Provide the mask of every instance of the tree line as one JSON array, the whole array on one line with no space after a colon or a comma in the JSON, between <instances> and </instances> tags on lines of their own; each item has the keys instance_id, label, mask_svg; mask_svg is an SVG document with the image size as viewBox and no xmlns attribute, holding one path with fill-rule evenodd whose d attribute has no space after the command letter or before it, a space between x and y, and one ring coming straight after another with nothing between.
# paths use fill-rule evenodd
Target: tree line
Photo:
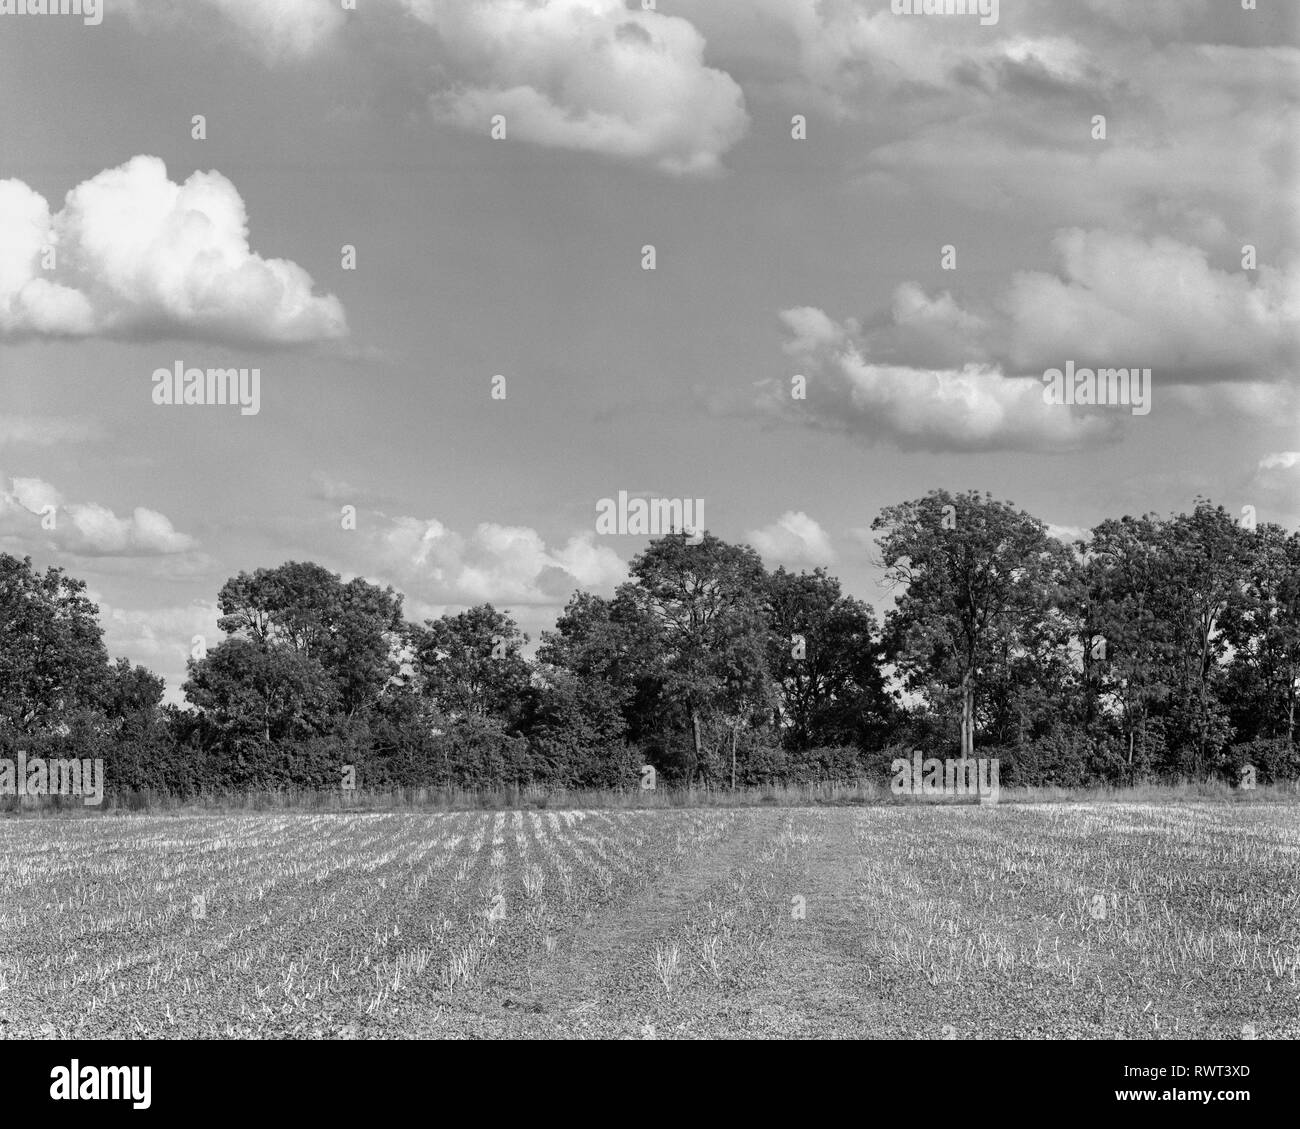
<instances>
[{"instance_id":1,"label":"tree line","mask_svg":"<svg viewBox=\"0 0 1300 1129\"><path fill-rule=\"evenodd\" d=\"M0 553L0 756L103 757L109 793L339 787L343 765L352 766L356 788L637 787L648 764L663 782L720 787L884 777L899 755L999 757L1003 784L1122 784L1169 776L1233 778L1249 764L1261 783L1300 776L1295 704L1300 687L1300 536L1273 524L1245 524L1206 499L1179 515L1108 518L1072 545L1058 540L1033 516L986 493L939 491L884 509L872 525L893 604L882 619L825 570L768 569L751 547L677 532L649 542L611 598L577 590L530 660L524 636L511 616L487 604L416 624L404 619L402 594L305 561L231 577L218 594L222 640L188 660L184 707L163 704L164 681L143 667L107 657L96 609L75 577Z\"/></svg>"}]
</instances>

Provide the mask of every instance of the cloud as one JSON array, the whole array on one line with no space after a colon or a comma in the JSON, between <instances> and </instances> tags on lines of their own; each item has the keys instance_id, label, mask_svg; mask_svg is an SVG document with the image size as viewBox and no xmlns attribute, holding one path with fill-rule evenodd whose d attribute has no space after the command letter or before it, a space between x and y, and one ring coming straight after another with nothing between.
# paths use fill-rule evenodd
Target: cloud
<instances>
[{"instance_id":1,"label":"cloud","mask_svg":"<svg viewBox=\"0 0 1300 1129\"><path fill-rule=\"evenodd\" d=\"M888 317L872 324L863 338L871 356L883 362L890 361L911 367L958 368L970 362L989 362L996 358L991 342L997 337L993 320L962 308L950 292L945 291L931 298L918 283L906 282L896 288Z\"/></svg>"},{"instance_id":2,"label":"cloud","mask_svg":"<svg viewBox=\"0 0 1300 1129\"><path fill-rule=\"evenodd\" d=\"M97 428L88 422L58 417L5 414L0 416L0 445L56 446L60 444L81 442L97 434Z\"/></svg>"},{"instance_id":3,"label":"cloud","mask_svg":"<svg viewBox=\"0 0 1300 1129\"><path fill-rule=\"evenodd\" d=\"M188 26L208 38L222 30L269 65L297 65L341 48L351 52L346 65L369 70L373 86L396 65L418 67L418 83L436 120L486 136L493 115L506 115L507 139L646 162L672 175L709 174L721 170L721 157L745 134L749 123L741 88L726 72L704 64L705 38L684 18L617 0L403 0L384 6L363 0L365 35L343 36L348 19L337 0L198 0L132 0L128 9L136 23L147 28Z\"/></svg>"},{"instance_id":4,"label":"cloud","mask_svg":"<svg viewBox=\"0 0 1300 1129\"><path fill-rule=\"evenodd\" d=\"M1046 526L1047 535L1068 545L1080 540L1088 540L1091 535L1091 531L1083 527L1067 525L1059 525L1048 522Z\"/></svg>"},{"instance_id":5,"label":"cloud","mask_svg":"<svg viewBox=\"0 0 1300 1129\"><path fill-rule=\"evenodd\" d=\"M1291 186L1297 116L1294 79L1296 48L1173 44L1154 50L1140 39L1107 39L1090 52L1087 76L1076 84L1061 86L1031 80L1023 68L961 72L931 97L907 100L900 109L908 126L873 148L863 166L865 179L905 194L953 200L963 207L1012 215L1023 221L1164 234L1226 252L1264 232L1292 229L1300 212ZM1107 117L1107 137L1092 137L1092 116Z\"/></svg>"},{"instance_id":6,"label":"cloud","mask_svg":"<svg viewBox=\"0 0 1300 1129\"><path fill-rule=\"evenodd\" d=\"M1218 0L1079 0L1021 0L1003 5L999 23L982 27L976 17L895 16L886 0L753 0L735 5L708 0L675 0L671 8L697 26L720 63L742 79L746 95L767 114L795 109L834 122L862 145L839 146L846 164L856 167L864 183L893 195L900 205L940 200L1029 222L1165 233L1222 251L1270 232L1295 230L1300 202L1294 191L1294 138L1297 134L1296 53L1288 12L1231 12ZM1108 117L1106 140L1091 137L1092 115Z\"/></svg>"},{"instance_id":7,"label":"cloud","mask_svg":"<svg viewBox=\"0 0 1300 1129\"><path fill-rule=\"evenodd\" d=\"M767 414L894 441L903 448L956 451L1077 449L1115 440L1121 420L1112 414L1043 403L1042 375L1048 368L1150 368L1160 403L1206 413L1232 412L1264 420L1294 414L1292 375L1300 358L1300 269L1260 265L1252 272L1213 268L1203 250L1169 239L1069 228L1053 240L1057 271L1021 271L977 312L964 308L949 291L933 297L914 281L897 286L890 310L871 320L837 322L819 308L797 307L781 312L789 336L782 349L802 367L808 380L807 401L792 400L789 387L776 380L761 382L758 404Z\"/></svg>"},{"instance_id":8,"label":"cloud","mask_svg":"<svg viewBox=\"0 0 1300 1129\"><path fill-rule=\"evenodd\" d=\"M626 564L613 550L596 543L594 532L573 535L563 546L548 548L538 532L528 527L480 523L468 537L455 532L437 520L404 516L391 518L387 527L372 535L366 552L367 568L379 570L419 602L436 605L469 605L488 602L498 605L562 605L576 588L608 592L628 575Z\"/></svg>"},{"instance_id":9,"label":"cloud","mask_svg":"<svg viewBox=\"0 0 1300 1129\"><path fill-rule=\"evenodd\" d=\"M1154 380L1185 382L1257 378L1288 379L1300 356L1300 270L1260 265L1253 280L1245 273L1231 273L1211 267L1203 250L1165 238L1146 240L1129 235L1073 229L1058 233L1053 244L1061 263L1061 275L1022 271L1014 277L1004 301L1009 315L1010 362L1027 369L1058 366L1068 359L1119 366L1151 366Z\"/></svg>"},{"instance_id":10,"label":"cloud","mask_svg":"<svg viewBox=\"0 0 1300 1129\"><path fill-rule=\"evenodd\" d=\"M958 368L939 369L875 362L854 323L837 324L821 311L806 307L785 311L780 315L793 336L784 348L804 369L808 384L806 401L793 400L788 384L775 379L761 383L758 406L771 417L790 418L806 424L894 442L901 448L940 451L1012 450L1053 450L1080 447L1113 438L1118 420L1045 403L1039 379L1007 376L997 365L970 363Z\"/></svg>"},{"instance_id":11,"label":"cloud","mask_svg":"<svg viewBox=\"0 0 1300 1129\"><path fill-rule=\"evenodd\" d=\"M137 506L129 517L119 517L111 510L95 502L67 502L53 485L38 478L16 478L9 480L0 475L0 538L13 538L25 544L39 538L54 548L74 555L92 557L153 557L183 553L195 548L198 543L190 536L177 532L168 518L160 512ZM11 480L11 488L6 491L1 484ZM52 516L54 524L52 529L44 528Z\"/></svg>"},{"instance_id":12,"label":"cloud","mask_svg":"<svg viewBox=\"0 0 1300 1129\"><path fill-rule=\"evenodd\" d=\"M749 126L741 89L728 73L703 65L704 39L691 23L677 16L625 6L623 0L552 0L544 5L523 0L403 0L409 12L436 32L442 49L436 52L450 80L431 96L430 105L437 118L485 134L493 114L506 116L507 138L649 162L672 174L714 173L720 168L720 157L739 140Z\"/></svg>"},{"instance_id":13,"label":"cloud","mask_svg":"<svg viewBox=\"0 0 1300 1129\"><path fill-rule=\"evenodd\" d=\"M1259 462L1258 469L1259 473L1280 472L1291 472L1300 475L1300 452L1294 451L1269 453Z\"/></svg>"},{"instance_id":14,"label":"cloud","mask_svg":"<svg viewBox=\"0 0 1300 1129\"><path fill-rule=\"evenodd\" d=\"M348 332L343 308L335 296L314 297L312 279L301 267L284 259L265 259L249 249L247 209L234 185L218 172L194 172L182 185L171 182L161 159L142 155L79 184L68 193L62 209L52 214L45 199L18 179L0 180L0 337L106 337L126 339L182 338L245 344L291 345L340 338ZM53 268L46 269L46 248L53 248Z\"/></svg>"},{"instance_id":15,"label":"cloud","mask_svg":"<svg viewBox=\"0 0 1300 1129\"><path fill-rule=\"evenodd\" d=\"M340 506L345 505L379 507L391 499L384 491L364 486L357 486L326 471L318 469L311 474L311 487L309 496L315 499L326 501Z\"/></svg>"},{"instance_id":16,"label":"cloud","mask_svg":"<svg viewBox=\"0 0 1300 1129\"><path fill-rule=\"evenodd\" d=\"M1025 19L1024 3L1017 4L1015 31L1008 31L1009 23L981 26L976 18L924 19L893 14L886 0L865 6L860 0L748 0L746 4L722 5L713 0L679 0L673 7L695 23L726 58L744 58L753 87L763 96L804 105L839 118L869 116L899 91L954 92L964 86L967 96L1025 75L1047 84L1068 85L1080 82L1092 69L1089 50L1069 34L1053 29L1060 15L1051 12L1048 19Z\"/></svg>"},{"instance_id":17,"label":"cloud","mask_svg":"<svg viewBox=\"0 0 1300 1129\"><path fill-rule=\"evenodd\" d=\"M1282 451L1267 454L1259 461L1249 484L1250 495L1245 500L1257 504L1259 521L1274 521L1293 529L1300 518L1300 451Z\"/></svg>"},{"instance_id":18,"label":"cloud","mask_svg":"<svg viewBox=\"0 0 1300 1129\"><path fill-rule=\"evenodd\" d=\"M106 648L111 657L125 656L134 664L142 665L165 679L164 701L180 704L184 701L180 688L186 676L186 663L193 651L195 636L201 636L209 649L225 637L218 625L220 610L216 603L198 601L185 605L144 609L119 607L108 603L91 591L90 596L99 607Z\"/></svg>"},{"instance_id":19,"label":"cloud","mask_svg":"<svg viewBox=\"0 0 1300 1129\"><path fill-rule=\"evenodd\" d=\"M797 307L780 315L791 334L784 351L797 358L838 355L869 401L888 389L888 368L941 373L934 385L936 402L970 386L974 376L956 377L955 372L997 372L1007 377L1038 377L1072 359L1080 367L1152 368L1152 378L1166 390L1184 384L1219 390L1209 397L1217 411L1229 396L1237 410L1260 416L1290 403L1290 379L1300 355L1300 269L1261 264L1252 273L1213 268L1203 250L1170 239L1073 229L1058 231L1052 247L1060 263L1055 271L1015 272L1006 287L973 312L947 291L932 296L914 281L897 286L890 310L864 324L848 318L841 325L814 307ZM1195 406L1205 397L1186 389L1174 399ZM1009 387L995 394L1004 404L1014 398Z\"/></svg>"},{"instance_id":20,"label":"cloud","mask_svg":"<svg viewBox=\"0 0 1300 1129\"><path fill-rule=\"evenodd\" d=\"M766 559L784 563L806 563L816 565L827 565L834 561L836 555L829 537L817 522L802 511L787 511L774 522L746 534L746 540Z\"/></svg>"},{"instance_id":21,"label":"cloud","mask_svg":"<svg viewBox=\"0 0 1300 1129\"><path fill-rule=\"evenodd\" d=\"M188 19L209 35L224 24L245 48L260 56L268 63L299 62L318 54L333 43L347 19L340 0L173 0L127 0L123 8L134 21L146 27L167 27Z\"/></svg>"}]
</instances>

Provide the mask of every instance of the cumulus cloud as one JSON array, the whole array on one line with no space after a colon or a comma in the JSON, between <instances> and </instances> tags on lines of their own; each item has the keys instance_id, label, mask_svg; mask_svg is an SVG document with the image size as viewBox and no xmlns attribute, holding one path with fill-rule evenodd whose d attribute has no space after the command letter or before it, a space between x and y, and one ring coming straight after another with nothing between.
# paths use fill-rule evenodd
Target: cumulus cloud
<instances>
[{"instance_id":1,"label":"cumulus cloud","mask_svg":"<svg viewBox=\"0 0 1300 1129\"><path fill-rule=\"evenodd\" d=\"M562 546L548 547L539 533L528 527L481 523L467 536L456 532L437 520L405 516L392 518L387 526L373 535L370 548L379 569L418 601L433 605L466 605L489 602L499 605L562 605L576 588L607 592L626 577L626 563L611 549L597 543L593 532L574 535Z\"/></svg>"},{"instance_id":2,"label":"cumulus cloud","mask_svg":"<svg viewBox=\"0 0 1300 1129\"><path fill-rule=\"evenodd\" d=\"M483 133L495 113L505 115L509 138L651 162L664 171L677 174L712 173L720 169L720 157L743 136L748 124L742 90L728 74L703 64L705 41L692 24L678 16L626 7L623 0L555 0L541 5L524 0L403 0L411 14L436 31L450 80L432 95L430 105L438 118Z\"/></svg>"},{"instance_id":3,"label":"cumulus cloud","mask_svg":"<svg viewBox=\"0 0 1300 1129\"><path fill-rule=\"evenodd\" d=\"M194 538L177 531L165 514L137 506L129 517L119 517L111 510L95 502L67 502L54 485L37 478L6 478L0 474L0 536L26 543L39 539L56 549L80 556L97 557L152 557L182 553L197 547ZM10 482L10 489L4 489L4 482ZM47 528L52 518L54 528Z\"/></svg>"},{"instance_id":4,"label":"cumulus cloud","mask_svg":"<svg viewBox=\"0 0 1300 1129\"><path fill-rule=\"evenodd\" d=\"M1290 379L1300 358L1300 269L1261 264L1251 273L1211 267L1205 251L1167 238L1146 239L1130 234L1072 229L1057 233L1053 246L1060 265L1055 272L1018 272L1003 291L972 312L947 292L932 296L914 282L898 286L890 310L872 321L836 321L819 308L797 307L780 314L789 334L783 350L803 367L809 383L806 402L791 399L788 387L773 380L760 385L759 403L772 415L893 440L903 447L937 450L1058 449L1090 446L1116 438L1120 420L1115 414L1043 403L1042 375L1048 368L1150 368L1162 402L1206 413L1230 411L1260 419L1294 414L1296 396Z\"/></svg>"},{"instance_id":5,"label":"cumulus cloud","mask_svg":"<svg viewBox=\"0 0 1300 1129\"><path fill-rule=\"evenodd\" d=\"M793 336L784 348L803 367L808 383L806 401L792 399L788 385L776 380L762 384L758 403L769 415L892 442L905 449L973 451L1007 449L1047 450L1079 447L1113 437L1118 420L1045 403L1040 380L1006 375L997 365L970 363L958 368L936 369L878 362L867 351L868 346L855 331L856 323L837 324L822 311L806 307L785 311L780 315Z\"/></svg>"},{"instance_id":6,"label":"cumulus cloud","mask_svg":"<svg viewBox=\"0 0 1300 1129\"><path fill-rule=\"evenodd\" d=\"M0 180L0 337L107 337L131 339L188 338L225 342L288 345L342 337L348 332L343 308L334 296L315 297L311 277L299 266L284 259L265 259L250 249L247 212L236 187L218 172L194 172L182 185L171 182L161 159L142 155L79 184L68 193L61 210L52 213L46 200L20 180Z\"/></svg>"},{"instance_id":7,"label":"cumulus cloud","mask_svg":"<svg viewBox=\"0 0 1300 1129\"><path fill-rule=\"evenodd\" d=\"M348 65L377 70L394 65L394 48L418 53L430 110L438 120L484 134L494 114L506 115L508 139L647 162L671 174L712 174L721 168L720 158L745 134L749 121L741 88L725 71L704 64L705 38L682 16L613 0L404 0L366 12L366 36L341 36L348 19L336 0L283 0L258 4L249 0L132 0L129 10L138 24L148 28L186 24L204 32L220 27L269 64L297 64L343 45L352 52Z\"/></svg>"},{"instance_id":8,"label":"cumulus cloud","mask_svg":"<svg viewBox=\"0 0 1300 1129\"><path fill-rule=\"evenodd\" d=\"M864 342L872 357L882 362L891 362L911 367L950 368L973 362L988 362L994 360L995 319L977 314L962 307L948 290L931 297L918 283L906 282L896 288L888 316L871 324L863 335ZM846 323L854 334L860 330L855 323Z\"/></svg>"},{"instance_id":9,"label":"cumulus cloud","mask_svg":"<svg viewBox=\"0 0 1300 1129\"><path fill-rule=\"evenodd\" d=\"M1153 367L1155 378L1184 382L1252 378L1287 379L1300 355L1300 270L1260 265L1252 278L1245 272L1232 273L1211 267L1203 250L1165 238L1146 240L1130 235L1073 229L1058 233L1054 245L1061 262L1060 275L1024 271L1015 276L1004 301L1009 315L1012 364L1026 368L1059 366L1067 359L1111 365Z\"/></svg>"},{"instance_id":10,"label":"cumulus cloud","mask_svg":"<svg viewBox=\"0 0 1300 1129\"><path fill-rule=\"evenodd\" d=\"M801 511L787 511L774 522L746 533L746 539L764 559L784 563L826 565L834 561L836 555L829 537L816 520Z\"/></svg>"}]
</instances>

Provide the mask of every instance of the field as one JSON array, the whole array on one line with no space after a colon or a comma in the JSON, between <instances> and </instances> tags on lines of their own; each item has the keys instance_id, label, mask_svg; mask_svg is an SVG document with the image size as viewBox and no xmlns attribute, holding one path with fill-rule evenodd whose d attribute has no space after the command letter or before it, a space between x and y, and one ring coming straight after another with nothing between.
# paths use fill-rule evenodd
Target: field
<instances>
[{"instance_id":1,"label":"field","mask_svg":"<svg viewBox=\"0 0 1300 1129\"><path fill-rule=\"evenodd\" d=\"M0 821L0 1031L7 1037L491 1037L1300 1038L1300 807L1286 804L1084 804L600 810L350 814L226 814Z\"/></svg>"}]
</instances>

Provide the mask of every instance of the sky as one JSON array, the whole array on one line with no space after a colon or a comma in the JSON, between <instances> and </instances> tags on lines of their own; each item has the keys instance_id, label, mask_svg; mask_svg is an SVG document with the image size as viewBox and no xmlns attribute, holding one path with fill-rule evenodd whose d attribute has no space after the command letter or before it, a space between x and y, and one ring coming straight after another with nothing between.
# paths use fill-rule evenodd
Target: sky
<instances>
[{"instance_id":1,"label":"sky","mask_svg":"<svg viewBox=\"0 0 1300 1129\"><path fill-rule=\"evenodd\" d=\"M1300 296L1297 239L1298 8L1271 0L1007 0L970 14L909 13L895 0L185 0L104 0L98 15L20 13L0 3L0 549L84 579L100 608L108 650L161 673L175 702L196 635L218 640L216 593L236 573L303 559L401 590L413 621L487 601L509 610L535 643L577 588L610 595L647 537L597 532L602 498L701 499L708 530L794 570L824 566L881 613L892 604L869 525L882 508L938 489L988 491L1031 512L1068 540L1108 516L1188 511L1198 496L1300 528ZM157 404L155 372L176 367L258 370L257 412L222 403ZM1050 402L1043 374L1067 367L1150 369L1150 406Z\"/></svg>"}]
</instances>

